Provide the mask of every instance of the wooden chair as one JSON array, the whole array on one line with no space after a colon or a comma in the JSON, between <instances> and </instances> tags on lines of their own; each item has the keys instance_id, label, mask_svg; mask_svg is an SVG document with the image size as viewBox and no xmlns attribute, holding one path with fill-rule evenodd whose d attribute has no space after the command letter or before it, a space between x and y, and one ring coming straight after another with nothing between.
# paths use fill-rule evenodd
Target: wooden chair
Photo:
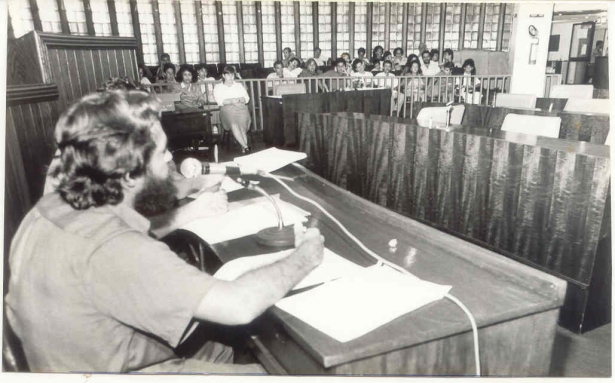
<instances>
[{"instance_id":1,"label":"wooden chair","mask_svg":"<svg viewBox=\"0 0 615 383\"><path fill-rule=\"evenodd\" d=\"M551 98L572 98L593 99L593 85L555 85L552 89L549 96Z\"/></svg>"},{"instance_id":2,"label":"wooden chair","mask_svg":"<svg viewBox=\"0 0 615 383\"><path fill-rule=\"evenodd\" d=\"M559 137L561 122L561 117L536 116L530 115L508 114L505 118L501 128L502 131L536 135L555 138Z\"/></svg>"},{"instance_id":3,"label":"wooden chair","mask_svg":"<svg viewBox=\"0 0 615 383\"><path fill-rule=\"evenodd\" d=\"M567 112L594 113L603 113L608 114L610 110L610 99L591 99L573 98L569 98L563 110Z\"/></svg>"},{"instance_id":4,"label":"wooden chair","mask_svg":"<svg viewBox=\"0 0 615 383\"><path fill-rule=\"evenodd\" d=\"M495 107L521 108L535 108L536 104L536 96L532 94L518 94L502 93L498 93L495 97Z\"/></svg>"}]
</instances>

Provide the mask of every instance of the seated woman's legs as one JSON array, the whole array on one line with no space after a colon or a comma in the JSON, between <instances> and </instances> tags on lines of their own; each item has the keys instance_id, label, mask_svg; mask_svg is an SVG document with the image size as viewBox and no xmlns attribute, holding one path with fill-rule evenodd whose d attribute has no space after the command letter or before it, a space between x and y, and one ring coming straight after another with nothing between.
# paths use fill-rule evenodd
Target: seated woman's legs
<instances>
[{"instance_id":1,"label":"seated woman's legs","mask_svg":"<svg viewBox=\"0 0 615 383\"><path fill-rule=\"evenodd\" d=\"M244 150L248 147L248 143L247 136L245 128L241 128L238 124L234 124L232 125L231 126L231 131L233 135L242 148L242 150Z\"/></svg>"}]
</instances>

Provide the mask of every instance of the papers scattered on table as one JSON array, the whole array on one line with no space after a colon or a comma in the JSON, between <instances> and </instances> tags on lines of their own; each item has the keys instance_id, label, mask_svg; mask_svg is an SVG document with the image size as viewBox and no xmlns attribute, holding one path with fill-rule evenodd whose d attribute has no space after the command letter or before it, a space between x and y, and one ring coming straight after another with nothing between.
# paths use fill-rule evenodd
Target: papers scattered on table
<instances>
[{"instance_id":1,"label":"papers scattered on table","mask_svg":"<svg viewBox=\"0 0 615 383\"><path fill-rule=\"evenodd\" d=\"M221 184L220 189L224 190L228 193L232 192L233 191L243 189L243 186L228 176L226 176Z\"/></svg>"},{"instance_id":2,"label":"papers scattered on table","mask_svg":"<svg viewBox=\"0 0 615 383\"><path fill-rule=\"evenodd\" d=\"M256 153L235 158L234 162L240 166L244 166L268 172L274 171L294 162L307 158L306 153L278 149L274 147Z\"/></svg>"},{"instance_id":3,"label":"papers scattered on table","mask_svg":"<svg viewBox=\"0 0 615 383\"><path fill-rule=\"evenodd\" d=\"M325 248L323 262L295 286L293 290L299 289L331 281L338 278L352 275L363 270L363 268ZM229 281L233 280L247 272L276 262L290 255L295 249L291 249L280 252L239 258L229 262L222 266L214 276L219 279Z\"/></svg>"},{"instance_id":4,"label":"papers scattered on table","mask_svg":"<svg viewBox=\"0 0 615 383\"><path fill-rule=\"evenodd\" d=\"M442 298L452 287L439 285L411 276L402 274L386 266L372 266L352 275L335 280L313 289L284 299L278 302L276 306L340 342L349 342L403 315Z\"/></svg>"},{"instance_id":5,"label":"papers scattered on table","mask_svg":"<svg viewBox=\"0 0 615 383\"><path fill-rule=\"evenodd\" d=\"M229 211L224 215L201 219L193 221L182 227L182 229L188 230L198 235L208 243L213 244L238 238L254 234L263 229L269 227L277 226L278 222L276 211L272 203L264 197L260 197L253 199L229 203ZM309 212L299 208L289 203L280 200L278 195L273 195L281 211L285 225L290 225L297 222L306 222Z\"/></svg>"}]
</instances>

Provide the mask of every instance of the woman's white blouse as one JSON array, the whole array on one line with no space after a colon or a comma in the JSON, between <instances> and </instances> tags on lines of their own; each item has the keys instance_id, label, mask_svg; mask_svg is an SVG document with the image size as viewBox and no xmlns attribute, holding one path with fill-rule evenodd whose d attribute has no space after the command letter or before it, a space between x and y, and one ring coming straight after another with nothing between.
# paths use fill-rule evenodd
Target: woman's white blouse
<instances>
[{"instance_id":1,"label":"woman's white blouse","mask_svg":"<svg viewBox=\"0 0 615 383\"><path fill-rule=\"evenodd\" d=\"M225 100L229 99L238 98L245 98L246 104L249 102L250 98L245 88L241 83L235 82L232 86L228 86L223 83L217 84L214 89L214 98L216 102L219 106L223 105Z\"/></svg>"}]
</instances>

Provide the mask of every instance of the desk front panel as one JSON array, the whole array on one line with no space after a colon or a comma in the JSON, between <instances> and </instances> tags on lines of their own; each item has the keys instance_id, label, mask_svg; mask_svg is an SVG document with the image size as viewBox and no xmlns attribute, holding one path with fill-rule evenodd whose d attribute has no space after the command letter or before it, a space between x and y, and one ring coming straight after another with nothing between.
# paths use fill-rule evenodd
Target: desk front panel
<instances>
[{"instance_id":1,"label":"desk front panel","mask_svg":"<svg viewBox=\"0 0 615 383\"><path fill-rule=\"evenodd\" d=\"M213 132L211 122L211 112L205 110L195 109L191 110L168 112L163 112L161 119L161 123L169 141L169 147L171 150L180 148L198 146L201 139L205 145L210 146L213 142Z\"/></svg>"}]
</instances>

